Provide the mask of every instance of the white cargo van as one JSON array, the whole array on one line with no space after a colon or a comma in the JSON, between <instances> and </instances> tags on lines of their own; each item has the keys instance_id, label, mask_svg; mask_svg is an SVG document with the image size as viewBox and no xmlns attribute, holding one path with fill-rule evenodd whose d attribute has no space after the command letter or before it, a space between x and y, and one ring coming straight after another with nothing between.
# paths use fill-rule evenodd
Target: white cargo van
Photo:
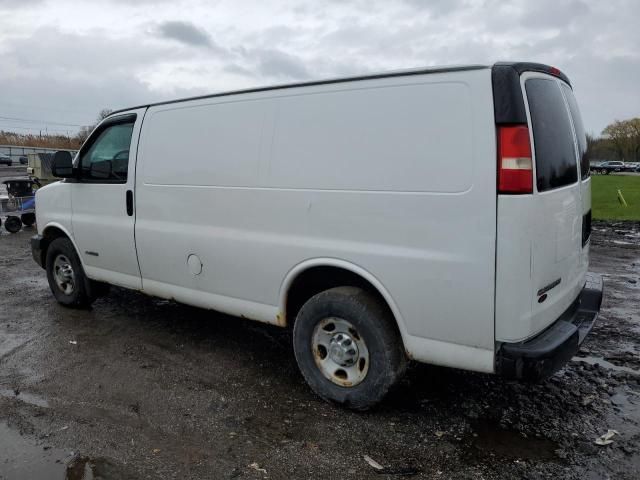
<instances>
[{"instance_id":1,"label":"white cargo van","mask_svg":"<svg viewBox=\"0 0 640 480\"><path fill-rule=\"evenodd\" d=\"M40 189L36 195L38 235L31 240L34 258L46 271L53 294L64 306L88 305L112 284L207 309L291 328L296 359L307 382L320 397L361 410L378 402L400 377L408 360L522 378L544 379L570 359L594 324L602 297L601 278L587 274L591 210L590 180L584 129L568 78L556 68L530 63L501 63L493 65L411 70L239 91L140 106L111 114L95 129L73 161L61 153L54 161L55 174L65 180Z\"/></svg>"}]
</instances>

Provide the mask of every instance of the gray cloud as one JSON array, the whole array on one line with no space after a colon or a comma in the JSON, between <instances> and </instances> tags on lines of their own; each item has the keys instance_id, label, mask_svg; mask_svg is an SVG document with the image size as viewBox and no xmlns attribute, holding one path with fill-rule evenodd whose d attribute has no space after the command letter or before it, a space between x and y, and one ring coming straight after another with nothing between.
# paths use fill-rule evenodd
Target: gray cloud
<instances>
[{"instance_id":1,"label":"gray cloud","mask_svg":"<svg viewBox=\"0 0 640 480\"><path fill-rule=\"evenodd\" d=\"M150 67L160 58L170 61L180 58L179 52L137 41L138 48L130 48L134 41L130 38L110 39L100 35L83 35L64 33L56 28L47 27L36 30L31 36L13 41L9 50L0 53L0 64L4 66L0 73L0 80L3 90L0 108L7 116L32 119L45 118L49 120L82 125L92 123L98 111L103 108L115 109L163 99L158 92L151 92L146 84L134 74L139 68ZM187 96L195 92L189 90L175 89L176 96ZM37 124L32 123L13 122L20 130Z\"/></svg>"},{"instance_id":2,"label":"gray cloud","mask_svg":"<svg viewBox=\"0 0 640 480\"><path fill-rule=\"evenodd\" d=\"M185 21L168 21L161 23L158 27L158 34L162 37L178 41L184 44L199 47L213 47L214 45L210 35L205 31L195 26L193 23Z\"/></svg>"},{"instance_id":3,"label":"gray cloud","mask_svg":"<svg viewBox=\"0 0 640 480\"><path fill-rule=\"evenodd\" d=\"M294 55L277 50L259 50L251 54L257 56L257 65L258 73L264 76L279 79L284 79L301 80L311 77L305 63L302 59Z\"/></svg>"},{"instance_id":4,"label":"gray cloud","mask_svg":"<svg viewBox=\"0 0 640 480\"><path fill-rule=\"evenodd\" d=\"M587 3L581 0L570 0L566 1L550 0L536 0L538 1L528 3L525 10L521 13L520 24L526 28L539 29L550 29L565 28L579 20L590 12L590 8Z\"/></svg>"},{"instance_id":5,"label":"gray cloud","mask_svg":"<svg viewBox=\"0 0 640 480\"><path fill-rule=\"evenodd\" d=\"M43 3L45 0L0 0L0 9L11 9L31 6Z\"/></svg>"},{"instance_id":6,"label":"gray cloud","mask_svg":"<svg viewBox=\"0 0 640 480\"><path fill-rule=\"evenodd\" d=\"M134 65L147 65L164 56L168 59L179 58L179 54L169 49L128 37L116 39L107 38L104 32L99 31L89 34L77 34L64 32L57 27L43 27L34 31L30 36L13 40L9 45L8 51L0 53L0 60L10 61L16 64L17 71L13 73L20 76L46 74L56 74L70 78L88 77L90 82L100 82L104 78L129 69ZM131 48L135 44L137 48Z\"/></svg>"},{"instance_id":7,"label":"gray cloud","mask_svg":"<svg viewBox=\"0 0 640 480\"><path fill-rule=\"evenodd\" d=\"M636 25L640 12L638 0L610 0L606 2L588 2L584 0L513 0L436 0L432 1L334 0L319 4L311 0L272 0L268 2L245 0L240 8L236 2L195 2L185 5L167 0L143 0L144 5L130 4L123 0L107 0L109 8L98 2L77 4L69 0L0 0L0 9L21 5L37 5L28 11L29 23L11 15L3 15L3 27L0 31L0 83L3 87L0 109L5 112L6 102L40 106L42 118L51 118L46 109L60 109L60 121L75 123L79 121L71 109L89 110L90 121L99 108L125 106L163 98L316 78L323 78L410 67L467 63L491 63L498 60L536 61L557 66L570 75L588 130L597 134L613 119L640 115L640 95L635 84L640 76L640 30ZM66 15L64 26L52 20L58 15ZM150 7L154 18L148 20Z\"/></svg>"},{"instance_id":8,"label":"gray cloud","mask_svg":"<svg viewBox=\"0 0 640 480\"><path fill-rule=\"evenodd\" d=\"M467 6L469 4L468 0L404 0L408 5L418 10L426 11L433 17L438 17L447 15Z\"/></svg>"}]
</instances>

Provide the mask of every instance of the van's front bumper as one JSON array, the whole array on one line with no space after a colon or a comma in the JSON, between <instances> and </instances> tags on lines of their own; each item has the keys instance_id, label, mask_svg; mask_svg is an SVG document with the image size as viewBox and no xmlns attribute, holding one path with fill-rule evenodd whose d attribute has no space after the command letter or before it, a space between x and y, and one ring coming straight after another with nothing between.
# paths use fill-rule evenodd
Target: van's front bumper
<instances>
[{"instance_id":1,"label":"van's front bumper","mask_svg":"<svg viewBox=\"0 0 640 480\"><path fill-rule=\"evenodd\" d=\"M603 281L600 275L588 272L585 285L577 299L551 326L533 338L519 343L502 343L497 346L496 361L496 372L501 375L510 378L532 380L540 380L548 377L569 361L576 353L595 323L601 305L603 293Z\"/></svg>"}]
</instances>

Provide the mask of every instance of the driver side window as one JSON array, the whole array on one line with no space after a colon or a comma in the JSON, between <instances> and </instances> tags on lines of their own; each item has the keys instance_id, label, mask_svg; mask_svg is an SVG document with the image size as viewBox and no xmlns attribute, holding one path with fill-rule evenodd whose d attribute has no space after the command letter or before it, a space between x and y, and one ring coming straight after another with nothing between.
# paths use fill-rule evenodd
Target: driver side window
<instances>
[{"instance_id":1,"label":"driver side window","mask_svg":"<svg viewBox=\"0 0 640 480\"><path fill-rule=\"evenodd\" d=\"M81 157L81 178L106 183L126 183L129 160L129 152L134 123L133 122L112 125L103 130L89 148Z\"/></svg>"}]
</instances>

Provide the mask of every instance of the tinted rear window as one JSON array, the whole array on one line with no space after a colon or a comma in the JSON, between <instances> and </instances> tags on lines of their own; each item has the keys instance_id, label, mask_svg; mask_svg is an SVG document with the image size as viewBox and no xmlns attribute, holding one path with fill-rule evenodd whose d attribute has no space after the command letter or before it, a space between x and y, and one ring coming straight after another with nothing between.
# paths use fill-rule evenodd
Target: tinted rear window
<instances>
[{"instance_id":1,"label":"tinted rear window","mask_svg":"<svg viewBox=\"0 0 640 480\"><path fill-rule=\"evenodd\" d=\"M582 179L588 178L590 168L589 161L588 146L585 131L580 112L577 102L570 87L566 84L562 84L563 89L568 103L576 135L578 147L578 151L580 160L581 172Z\"/></svg>"},{"instance_id":2,"label":"tinted rear window","mask_svg":"<svg viewBox=\"0 0 640 480\"><path fill-rule=\"evenodd\" d=\"M577 182L577 172L576 157L570 120L560 88L556 80L548 79L534 78L526 81L525 86L529 105L534 141L536 164L537 185L538 191L545 191Z\"/></svg>"}]
</instances>

